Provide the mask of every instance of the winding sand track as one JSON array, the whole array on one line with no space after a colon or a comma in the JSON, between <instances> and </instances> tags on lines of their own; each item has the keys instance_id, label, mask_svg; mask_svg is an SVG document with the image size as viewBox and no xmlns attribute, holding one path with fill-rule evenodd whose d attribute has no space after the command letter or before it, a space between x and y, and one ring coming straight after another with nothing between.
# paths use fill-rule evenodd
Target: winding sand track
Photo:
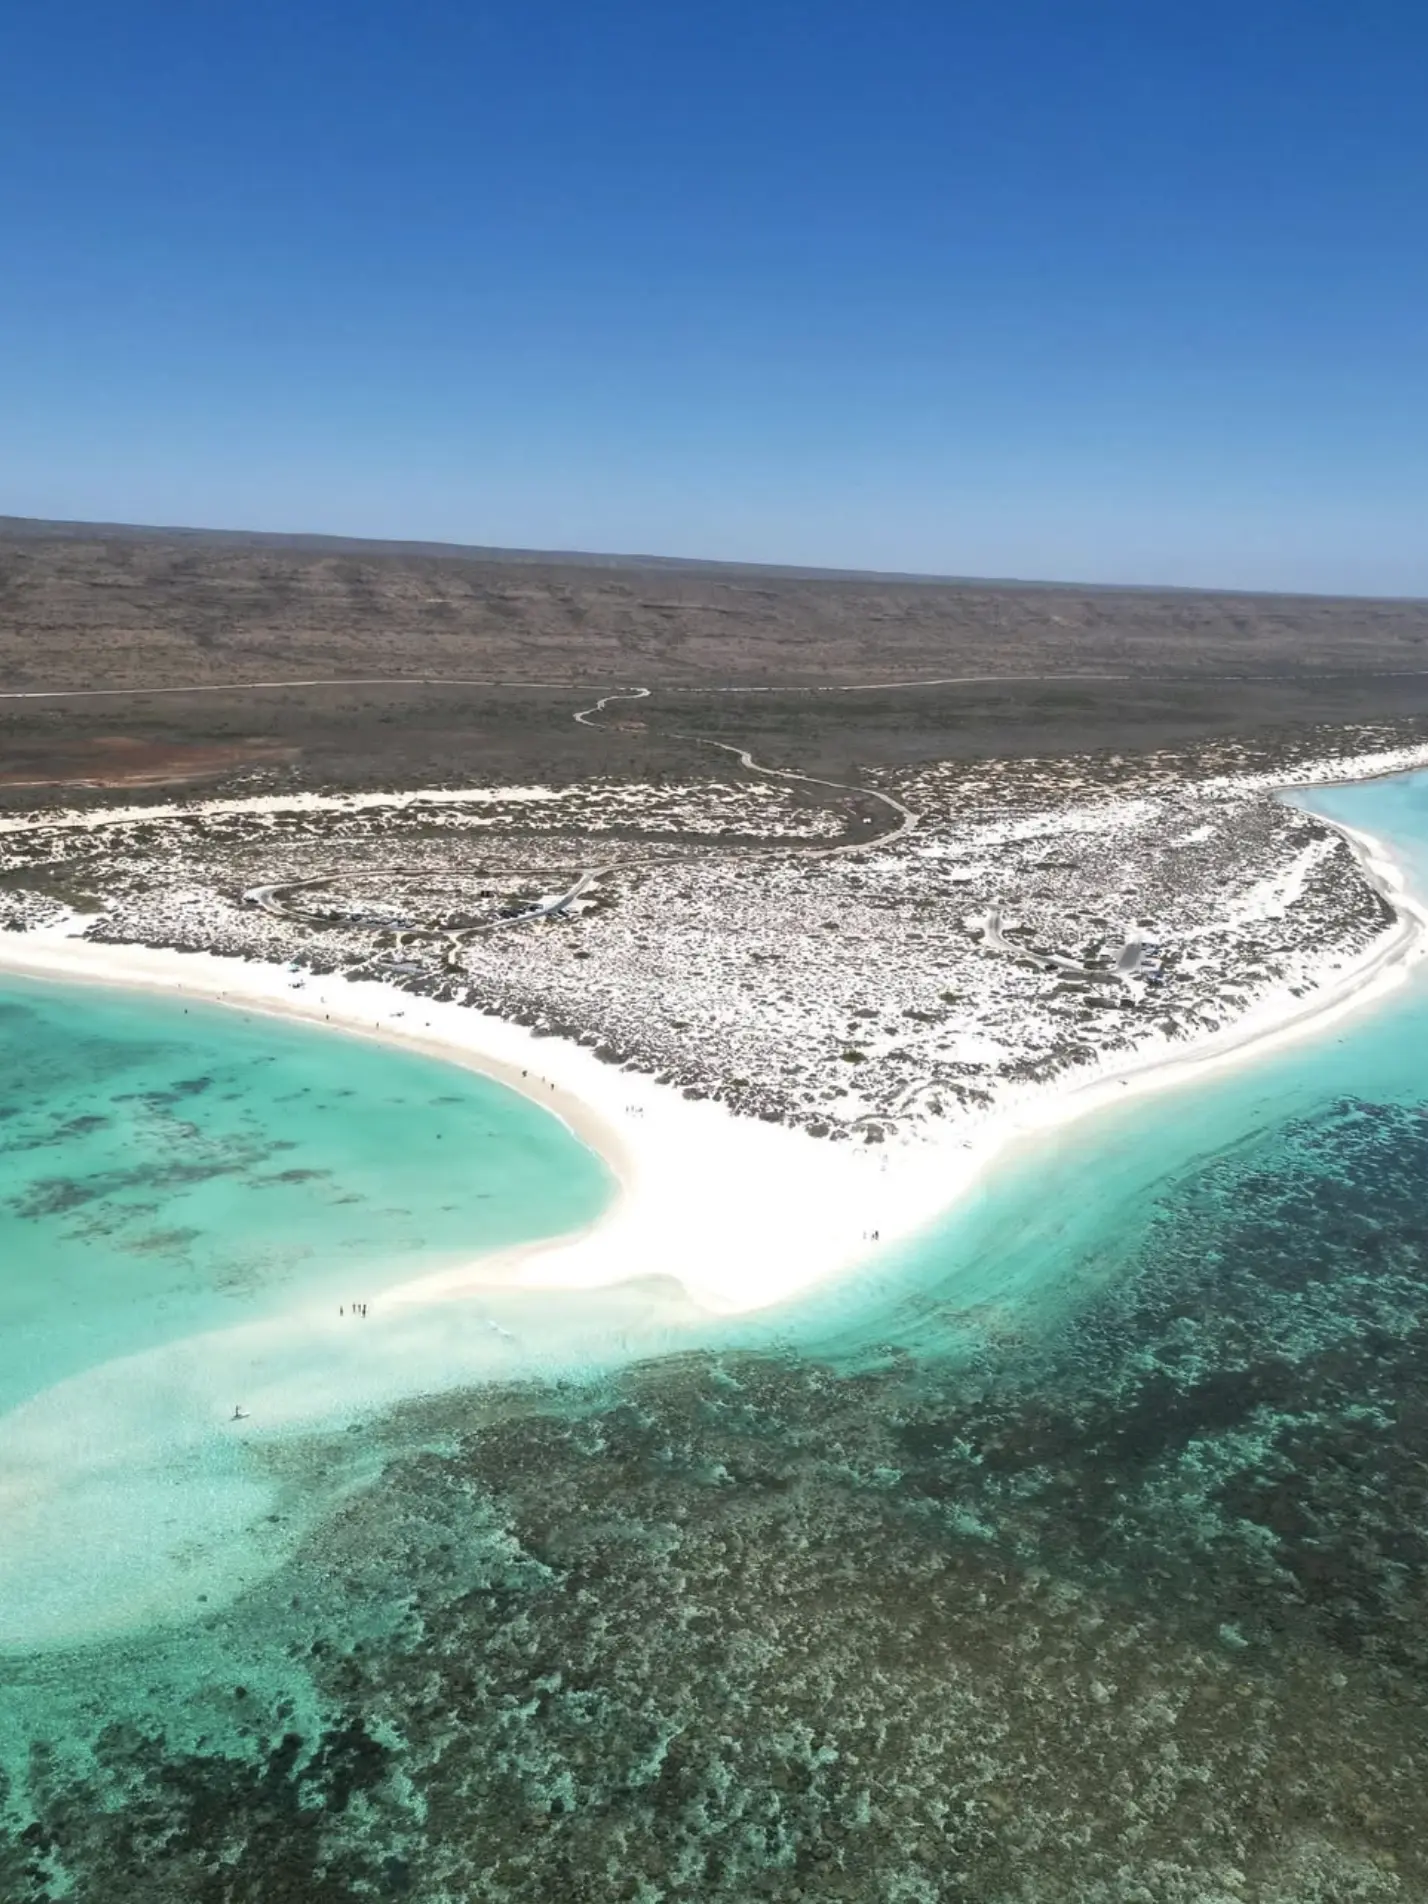
<instances>
[{"instance_id":1,"label":"winding sand track","mask_svg":"<svg viewBox=\"0 0 1428 1904\"><path fill-rule=\"evenodd\" d=\"M882 846L912 830L917 824L917 814L892 796L876 790L770 767L756 761L748 750L733 744L679 730L674 737L734 754L746 770L777 779L846 792L877 802L894 812L896 823L891 829L870 838L813 851L807 857L819 859L865 852L875 846ZM589 727L598 726L592 718L608 706L619 702L649 698L652 690L646 687L637 686L613 691L597 700L593 706L576 712L573 717L576 723ZM728 688L719 692L761 692L774 690ZM814 692L859 690L807 689L798 691Z\"/></svg>"},{"instance_id":2,"label":"winding sand track","mask_svg":"<svg viewBox=\"0 0 1428 1904\"><path fill-rule=\"evenodd\" d=\"M845 683L768 685L754 684L669 683L658 690L671 695L815 695L868 693L962 685L1026 686L1044 682L1105 682L1142 680L1213 683L1271 681L1283 678L1280 674L1239 671L1231 673L1138 674L1129 671L1109 672L1075 670L1027 673L1000 672ZM106 688L0 689L0 702L56 699L133 698L254 692L359 688L460 687L497 690L577 691L582 684L565 680L507 680L423 675L408 677L310 677L289 679ZM1361 678L1377 680L1418 679L1428 675L1428 668L1355 670ZM604 697L583 714L597 713L609 700L645 697L651 690L623 690ZM1329 670L1330 675L1349 671Z\"/></svg>"},{"instance_id":3,"label":"winding sand track","mask_svg":"<svg viewBox=\"0 0 1428 1904\"><path fill-rule=\"evenodd\" d=\"M913 830L917 824L917 815L894 797L877 790L768 767L756 761L748 751L736 745L682 732L677 737L734 754L746 769L769 777L847 792L877 802L890 809L897 817L897 824L889 830L867 839L814 850L807 857L820 859L865 852L874 847L881 847Z\"/></svg>"},{"instance_id":4,"label":"winding sand track","mask_svg":"<svg viewBox=\"0 0 1428 1904\"><path fill-rule=\"evenodd\" d=\"M852 855L882 847L915 829L919 816L895 797L877 790L767 766L755 760L746 748L682 731L676 737L734 754L747 771L786 781L847 793L879 803L893 814L894 826L870 837L812 850L807 856L815 860ZM569 889L516 914L443 933L449 943L448 964L456 957L463 941L493 930L522 925L563 912L603 876L617 870L622 862L614 860L600 866L583 868ZM278 917L308 924L318 923L291 899L292 895L342 876L337 872L252 888L243 895L249 902ZM572 715L574 723L594 729L600 725L595 718L608 706L650 698L652 690L641 685L613 690Z\"/></svg>"},{"instance_id":5,"label":"winding sand track","mask_svg":"<svg viewBox=\"0 0 1428 1904\"><path fill-rule=\"evenodd\" d=\"M756 761L748 750L733 744L679 730L674 737L734 754L746 770L782 780L851 793L877 802L891 810L897 819L894 827L869 839L844 843L830 848L818 849L808 855L812 858L825 858L864 852L875 846L882 846L914 829L918 816L893 796L871 789L766 766ZM652 690L646 687L637 686L613 691L597 700L593 706L576 712L573 717L576 723L589 727L598 726L592 718L608 706L619 702L649 698ZM776 691L759 688L745 689L733 687L716 691L729 693ZM856 689L827 689L813 688L797 692L864 691ZM880 685L914 685L905 684L868 684L868 689Z\"/></svg>"},{"instance_id":6,"label":"winding sand track","mask_svg":"<svg viewBox=\"0 0 1428 1904\"><path fill-rule=\"evenodd\" d=\"M507 690L514 689L569 691L573 684L567 681L512 681L440 676L392 677L315 678L116 688L0 690L0 701L167 696L244 692L396 687L466 687ZM1020 684L1062 680L1126 680L1135 678L1127 673L1068 672L1044 674L979 674L846 684L794 685L789 686L672 684L659 691L677 694L807 694L854 693L958 685L1007 683ZM647 698L650 688L616 690L574 717L581 724L613 700Z\"/></svg>"},{"instance_id":7,"label":"winding sand track","mask_svg":"<svg viewBox=\"0 0 1428 1904\"><path fill-rule=\"evenodd\" d=\"M597 700L593 706L576 712L573 717L576 724L593 727L597 725L590 717L599 713L607 706L617 702L649 698L651 690L645 687L632 687L613 691Z\"/></svg>"}]
</instances>

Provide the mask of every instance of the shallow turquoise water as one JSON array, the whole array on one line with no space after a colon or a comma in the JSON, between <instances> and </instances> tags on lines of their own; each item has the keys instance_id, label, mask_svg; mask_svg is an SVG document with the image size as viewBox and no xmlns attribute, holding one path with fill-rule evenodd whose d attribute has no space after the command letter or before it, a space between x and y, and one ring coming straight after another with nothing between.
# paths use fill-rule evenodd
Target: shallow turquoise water
<instances>
[{"instance_id":1,"label":"shallow turquoise water","mask_svg":"<svg viewBox=\"0 0 1428 1904\"><path fill-rule=\"evenodd\" d=\"M124 992L14 982L0 992L0 1650L71 1642L194 1615L274 1567L314 1515L371 1473L364 1447L349 1441L300 1473L282 1451L295 1438L339 1431L381 1404L485 1376L525 1350L519 1302L503 1322L485 1309L358 1314L380 1291L513 1243L565 1233L594 1219L614 1188L604 1164L553 1115L481 1075L393 1047L267 1018Z\"/></svg>"},{"instance_id":2,"label":"shallow turquoise water","mask_svg":"<svg viewBox=\"0 0 1428 1904\"><path fill-rule=\"evenodd\" d=\"M882 1255L843 1285L751 1325L745 1339L756 1340L768 1329L799 1350L855 1359L901 1342L929 1354L979 1350L989 1338L1019 1339L1054 1330L1137 1263L1176 1189L1209 1170L1247 1163L1262 1148L1272 1149L1283 1129L1354 1099L1407 1107L1428 1099L1428 972L1420 965L1400 988L1364 1011L1242 1066L1092 1114L1015 1151L927 1231ZM1300 804L1369 832L1387 844L1417 892L1428 896L1428 773L1296 795Z\"/></svg>"},{"instance_id":3,"label":"shallow turquoise water","mask_svg":"<svg viewBox=\"0 0 1428 1904\"><path fill-rule=\"evenodd\" d=\"M1100 1111L1026 1147L998 1167L948 1215L884 1257L821 1304L811 1301L777 1319L785 1340L826 1353L849 1353L904 1340L921 1352L977 1344L992 1336L1052 1330L1137 1261L1168 1197L1201 1172L1246 1160L1293 1121L1313 1117L1350 1097L1408 1106L1428 1096L1428 985L1421 971L1380 1006L1230 1072Z\"/></svg>"},{"instance_id":4,"label":"shallow turquoise water","mask_svg":"<svg viewBox=\"0 0 1428 1904\"><path fill-rule=\"evenodd\" d=\"M179 1005L148 995L9 981L0 990L0 1374L0 1412L70 1373L168 1340L273 1316L298 1300L347 1307L398 1280L501 1245L575 1229L596 1215L611 1190L603 1164L558 1121L524 1098L476 1074L387 1046L228 1010Z\"/></svg>"},{"instance_id":5,"label":"shallow turquoise water","mask_svg":"<svg viewBox=\"0 0 1428 1904\"><path fill-rule=\"evenodd\" d=\"M282 1443L283 1472L255 1462L206 1477L221 1575L226 1524L291 1520L242 1592L209 1594L199 1518L161 1559L188 1589L148 1630L0 1659L0 1896L32 1904L140 1894L155 1904L346 1904L359 1898L535 1904L564 1895L655 1901L889 1897L913 1904L1193 1904L1406 1904L1428 1893L1428 988L1422 973L1373 1009L1242 1069L1089 1117L1011 1161L930 1232L839 1286L680 1356L607 1361L598 1379L453 1388L477 1342L460 1342L428 1399ZM1388 840L1428 891L1428 776L1318 795L1313 803ZM90 1400L137 1438L191 1402L177 1387L145 1399L177 1354L159 1343ZM236 1147L231 1189L240 1207L277 1163ZM102 1476L59 1542L69 1552L113 1491ZM146 1496L121 1490L113 1540L146 1519ZM67 1447L79 1417L67 1406L45 1428ZM208 1303L264 1306L264 1285ZM598 1320L561 1300L581 1340Z\"/></svg>"},{"instance_id":6,"label":"shallow turquoise water","mask_svg":"<svg viewBox=\"0 0 1428 1904\"><path fill-rule=\"evenodd\" d=\"M1295 804L1374 834L1392 847L1394 856L1420 895L1428 894L1428 774L1414 773L1371 782L1322 788L1293 797Z\"/></svg>"}]
</instances>

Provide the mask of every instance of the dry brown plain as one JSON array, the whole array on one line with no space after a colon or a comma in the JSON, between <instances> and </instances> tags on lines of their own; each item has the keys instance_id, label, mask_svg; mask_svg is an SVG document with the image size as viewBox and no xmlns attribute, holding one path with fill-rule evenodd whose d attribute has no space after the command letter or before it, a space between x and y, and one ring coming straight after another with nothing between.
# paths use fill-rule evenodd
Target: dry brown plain
<instances>
[{"instance_id":1,"label":"dry brown plain","mask_svg":"<svg viewBox=\"0 0 1428 1904\"><path fill-rule=\"evenodd\" d=\"M709 764L688 734L740 740L763 758L823 773L942 757L1136 750L1229 731L1260 734L1334 722L1428 719L1428 602L1230 594L821 574L725 566L0 519L0 704L0 798L10 805L53 799L55 788L209 785L365 786L480 779L569 781L594 771L650 778ZM585 692L638 684L656 690L648 701L609 712L598 734L572 724Z\"/></svg>"}]
</instances>

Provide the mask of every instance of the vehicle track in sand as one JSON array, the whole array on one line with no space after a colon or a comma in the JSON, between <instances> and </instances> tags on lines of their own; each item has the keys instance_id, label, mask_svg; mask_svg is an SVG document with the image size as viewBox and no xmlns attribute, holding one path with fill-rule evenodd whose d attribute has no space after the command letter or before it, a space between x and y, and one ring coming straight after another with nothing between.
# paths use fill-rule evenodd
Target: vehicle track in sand
<instances>
[{"instance_id":1,"label":"vehicle track in sand","mask_svg":"<svg viewBox=\"0 0 1428 1904\"><path fill-rule=\"evenodd\" d=\"M675 729L673 737L734 754L746 770L769 777L847 793L879 803L893 812L896 824L869 838L811 850L806 856L819 859L865 852L875 846L883 846L916 828L918 816L893 796L868 788L763 765L745 747ZM599 723L591 718L615 703L651 698L653 690L642 685L612 690L590 706L573 714L575 723L595 729ZM807 691L857 691L812 689ZM724 691L745 691L735 688Z\"/></svg>"},{"instance_id":2,"label":"vehicle track in sand","mask_svg":"<svg viewBox=\"0 0 1428 1904\"><path fill-rule=\"evenodd\" d=\"M1046 682L1097 682L1132 681L1210 684L1272 682L1285 679L1283 672L1154 672L1076 670L1022 673L1002 672L907 678L867 682L806 684L668 683L656 691L672 695L815 695L872 693L959 685L1028 686ZM565 680L506 680L426 675L406 676L307 678L125 687L0 689L0 702L48 700L142 698L258 692L318 691L355 688L421 688L460 687L493 690L582 691L582 683ZM1352 673L1356 678L1378 680L1428 678L1428 668L1397 669L1325 670L1325 679ZM610 700L642 697L656 690L644 689L637 695L626 689L607 695L583 713L595 713Z\"/></svg>"},{"instance_id":3,"label":"vehicle track in sand","mask_svg":"<svg viewBox=\"0 0 1428 1904\"><path fill-rule=\"evenodd\" d=\"M0 701L113 698L360 688L461 687L503 690L579 691L581 684L555 680L517 681L438 676L309 678L113 688L0 689ZM1076 671L1041 674L977 674L857 683L775 685L670 683L659 692L692 695L715 694L729 695L854 693L942 686L1006 683L1021 684L1062 680L1127 680L1138 678L1128 673L1093 673ZM613 691L581 714L597 713L609 700L649 696L651 689Z\"/></svg>"}]
</instances>

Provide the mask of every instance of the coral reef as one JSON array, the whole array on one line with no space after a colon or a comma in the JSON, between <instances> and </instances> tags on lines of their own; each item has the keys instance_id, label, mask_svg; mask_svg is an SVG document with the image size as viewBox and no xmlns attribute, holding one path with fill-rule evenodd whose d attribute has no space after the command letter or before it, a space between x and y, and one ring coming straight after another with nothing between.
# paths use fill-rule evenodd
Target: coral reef
<instances>
[{"instance_id":1,"label":"coral reef","mask_svg":"<svg viewBox=\"0 0 1428 1904\"><path fill-rule=\"evenodd\" d=\"M649 1363L602 1388L492 1392L412 1406L383 1425L386 1466L277 1577L197 1633L6 1669L36 1736L8 1794L0 1893L17 1904L100 1897L169 1904L324 1904L391 1897L426 1904L525 1904L525 1900L892 1899L918 1904L1396 1904L1428 1896L1428 1659L1421 1425L1428 1407L1428 1257L1420 1218L1428 1123L1420 1107L1345 1096L1207 1164L1165 1190L1123 1273L1052 1328L1013 1343L972 1333L957 1354L909 1327L836 1360L754 1350Z\"/></svg>"}]
</instances>

